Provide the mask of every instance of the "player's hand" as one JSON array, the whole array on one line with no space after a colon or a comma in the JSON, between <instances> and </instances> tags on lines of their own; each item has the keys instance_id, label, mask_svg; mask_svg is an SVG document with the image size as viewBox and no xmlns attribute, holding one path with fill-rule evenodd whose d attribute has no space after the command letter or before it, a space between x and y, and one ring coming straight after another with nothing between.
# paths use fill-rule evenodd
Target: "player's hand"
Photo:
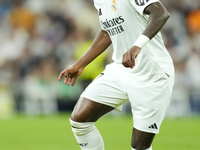
<instances>
[{"instance_id":1,"label":"player's hand","mask_svg":"<svg viewBox=\"0 0 200 150\"><path fill-rule=\"evenodd\" d=\"M83 68L79 68L74 65L72 65L70 66L61 72L58 78L59 82L61 80L64 75L65 77L64 82L65 84L74 86L78 77L79 76L80 76L83 71Z\"/></svg>"},{"instance_id":2,"label":"player's hand","mask_svg":"<svg viewBox=\"0 0 200 150\"><path fill-rule=\"evenodd\" d=\"M123 54L122 63L125 67L128 67L133 68L135 65L135 60L139 53L140 53L141 49L140 47L134 46L132 48L127 51L127 52Z\"/></svg>"}]
</instances>

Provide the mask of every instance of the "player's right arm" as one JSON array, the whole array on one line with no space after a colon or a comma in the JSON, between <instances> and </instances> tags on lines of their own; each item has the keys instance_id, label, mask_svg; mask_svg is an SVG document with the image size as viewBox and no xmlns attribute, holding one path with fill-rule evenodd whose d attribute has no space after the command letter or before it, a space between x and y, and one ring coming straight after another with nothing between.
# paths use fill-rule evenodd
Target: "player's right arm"
<instances>
[{"instance_id":1,"label":"player's right arm","mask_svg":"<svg viewBox=\"0 0 200 150\"><path fill-rule=\"evenodd\" d=\"M159 32L169 18L170 16L168 12L163 5L159 2L156 2L149 5L144 9L143 13L149 15L149 19L148 19L146 27L142 34L134 44L134 46L129 49L126 53L124 53L122 60L122 64L126 67L128 67L133 68L135 65L135 58L137 57L140 52L142 47ZM133 2L140 2L137 0ZM142 6L137 6L139 10L139 8ZM136 4L134 3L133 4L136 6ZM151 1L146 1L149 2ZM141 37L143 38L140 38Z\"/></svg>"},{"instance_id":2,"label":"player's right arm","mask_svg":"<svg viewBox=\"0 0 200 150\"><path fill-rule=\"evenodd\" d=\"M61 80L64 75L65 77L64 82L65 84L74 86L78 77L79 76L80 76L86 66L90 63L97 57L106 50L111 43L112 43L108 33L106 31L102 30L100 30L93 42L89 49L83 54L81 58L72 65L67 67L66 69L61 72L58 78L59 82Z\"/></svg>"}]
</instances>

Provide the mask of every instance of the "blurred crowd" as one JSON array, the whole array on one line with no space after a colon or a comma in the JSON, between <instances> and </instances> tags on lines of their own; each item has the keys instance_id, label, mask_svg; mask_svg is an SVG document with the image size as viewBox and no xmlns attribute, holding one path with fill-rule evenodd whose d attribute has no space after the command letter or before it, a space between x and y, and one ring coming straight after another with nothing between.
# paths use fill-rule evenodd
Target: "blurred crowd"
<instances>
[{"instance_id":1,"label":"blurred crowd","mask_svg":"<svg viewBox=\"0 0 200 150\"><path fill-rule=\"evenodd\" d=\"M111 62L112 47L86 68L83 74L74 87L68 87L62 82L58 82L57 78L61 70L73 63L84 53L91 44L94 37L100 29L97 12L94 7L92 0L1 0L0 3L0 117L9 117L17 113L24 113L27 115L49 115L64 111L71 111L80 94L91 81L103 70L106 63ZM170 13L171 17L162 30L164 40L167 48L174 61L176 76L174 89L171 102L167 116L177 117L200 114L200 20L200 0L160 0Z\"/></svg>"}]
</instances>

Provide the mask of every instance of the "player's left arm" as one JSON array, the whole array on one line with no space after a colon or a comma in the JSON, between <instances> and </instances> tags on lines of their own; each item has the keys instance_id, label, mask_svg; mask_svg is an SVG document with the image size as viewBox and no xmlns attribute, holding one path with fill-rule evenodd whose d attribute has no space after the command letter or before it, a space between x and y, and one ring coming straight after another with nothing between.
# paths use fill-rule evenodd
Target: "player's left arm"
<instances>
[{"instance_id":1,"label":"player's left arm","mask_svg":"<svg viewBox=\"0 0 200 150\"><path fill-rule=\"evenodd\" d=\"M143 32L142 34L146 36L150 39L152 39L162 28L166 22L169 18L170 16L168 12L163 5L159 2L154 2L156 3L153 3L146 7L144 11L144 14L148 14L149 16L149 17L146 28Z\"/></svg>"},{"instance_id":2,"label":"player's left arm","mask_svg":"<svg viewBox=\"0 0 200 150\"><path fill-rule=\"evenodd\" d=\"M170 16L168 12L163 5L159 2L156 2L149 5L145 8L143 13L149 15L149 19L148 19L146 28L145 29L136 41L133 47L129 49L126 53L123 54L122 63L125 67L128 67L133 68L135 65L135 58L137 57L141 50L143 46L149 42L162 28Z\"/></svg>"}]
</instances>

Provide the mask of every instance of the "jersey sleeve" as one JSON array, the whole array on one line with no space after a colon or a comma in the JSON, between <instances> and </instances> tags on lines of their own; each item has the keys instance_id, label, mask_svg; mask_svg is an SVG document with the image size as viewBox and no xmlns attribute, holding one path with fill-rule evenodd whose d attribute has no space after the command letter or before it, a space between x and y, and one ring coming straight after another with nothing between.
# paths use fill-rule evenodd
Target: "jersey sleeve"
<instances>
[{"instance_id":1,"label":"jersey sleeve","mask_svg":"<svg viewBox=\"0 0 200 150\"><path fill-rule=\"evenodd\" d=\"M106 31L106 30L103 26L100 20L100 17L102 13L101 11L101 7L100 9L96 4L97 3L94 3L94 7L95 7L98 13L99 18L100 26L102 30Z\"/></svg>"},{"instance_id":2,"label":"jersey sleeve","mask_svg":"<svg viewBox=\"0 0 200 150\"><path fill-rule=\"evenodd\" d=\"M142 15L143 15L144 9L149 5L156 2L159 2L159 0L130 0L132 6Z\"/></svg>"}]
</instances>

